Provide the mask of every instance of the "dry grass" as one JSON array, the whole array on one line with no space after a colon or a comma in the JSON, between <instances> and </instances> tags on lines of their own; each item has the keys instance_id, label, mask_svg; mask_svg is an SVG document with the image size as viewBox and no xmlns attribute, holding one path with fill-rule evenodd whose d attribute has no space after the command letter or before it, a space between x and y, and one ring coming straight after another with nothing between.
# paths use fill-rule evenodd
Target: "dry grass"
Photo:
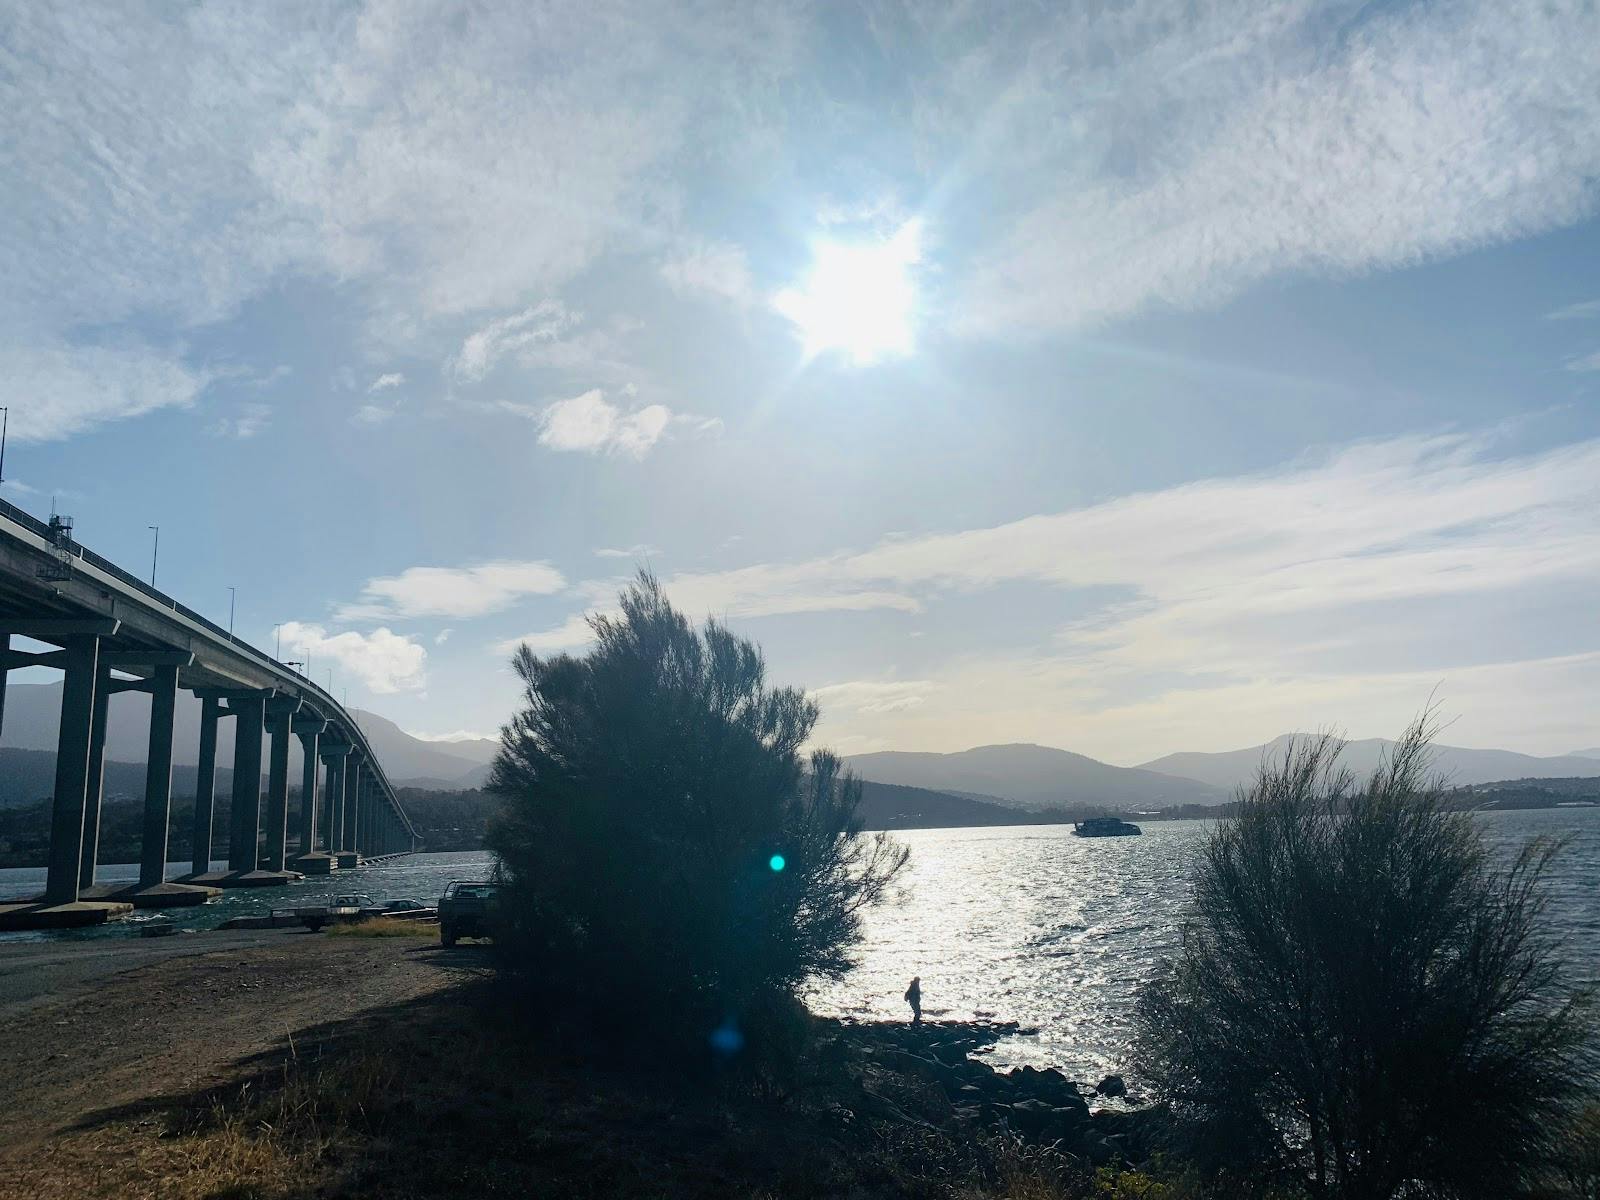
<instances>
[{"instance_id":1,"label":"dry grass","mask_svg":"<svg viewBox=\"0 0 1600 1200\"><path fill-rule=\"evenodd\" d=\"M327 935L333 937L383 938L396 937L402 938L437 939L438 925L419 921L379 917L360 922L335 924L327 928Z\"/></svg>"},{"instance_id":2,"label":"dry grass","mask_svg":"<svg viewBox=\"0 0 1600 1200\"><path fill-rule=\"evenodd\" d=\"M207 1200L307 1200L311 1197L411 1200L534 1195L665 1200L847 1196L857 1200L1181 1200L1178 1192L1109 1189L1035 1148L964 1138L929 1125L882 1125L840 1109L863 1103L859 1084L842 1084L826 1066L812 1063L806 1085L782 1100L742 1076L723 1077L619 1050L592 1025L543 1030L492 980L482 979L337 1025L297 1035L294 1043L231 1084L109 1113L0 1167L0 1196L47 1200L96 1195Z\"/></svg>"}]
</instances>

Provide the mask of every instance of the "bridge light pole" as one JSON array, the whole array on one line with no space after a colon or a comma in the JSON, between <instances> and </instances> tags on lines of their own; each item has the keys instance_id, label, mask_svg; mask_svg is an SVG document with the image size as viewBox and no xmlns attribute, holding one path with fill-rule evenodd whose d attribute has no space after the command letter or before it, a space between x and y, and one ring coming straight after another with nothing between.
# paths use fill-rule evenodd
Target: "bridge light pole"
<instances>
[{"instance_id":1,"label":"bridge light pole","mask_svg":"<svg viewBox=\"0 0 1600 1200\"><path fill-rule=\"evenodd\" d=\"M281 634L282 622L278 622L274 627L276 638L275 659L281 660Z\"/></svg>"},{"instance_id":2,"label":"bridge light pole","mask_svg":"<svg viewBox=\"0 0 1600 1200\"><path fill-rule=\"evenodd\" d=\"M4 475L3 471L6 434L8 423L8 407L0 406L0 483L4 483Z\"/></svg>"},{"instance_id":3,"label":"bridge light pole","mask_svg":"<svg viewBox=\"0 0 1600 1200\"><path fill-rule=\"evenodd\" d=\"M147 528L154 531L154 541L152 557L151 587L154 588L156 581L156 571L159 546L159 525L148 525Z\"/></svg>"},{"instance_id":4,"label":"bridge light pole","mask_svg":"<svg viewBox=\"0 0 1600 1200\"><path fill-rule=\"evenodd\" d=\"M235 612L236 588L231 586L227 589L230 594L230 611L228 629L228 634L231 640L233 634L234 618Z\"/></svg>"}]
</instances>

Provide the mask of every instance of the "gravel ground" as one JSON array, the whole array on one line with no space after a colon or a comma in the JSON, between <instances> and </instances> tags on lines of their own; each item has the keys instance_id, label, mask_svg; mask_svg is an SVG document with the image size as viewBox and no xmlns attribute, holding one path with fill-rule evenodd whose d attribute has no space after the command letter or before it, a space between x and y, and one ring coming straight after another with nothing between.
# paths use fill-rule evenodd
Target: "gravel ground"
<instances>
[{"instance_id":1,"label":"gravel ground","mask_svg":"<svg viewBox=\"0 0 1600 1200\"><path fill-rule=\"evenodd\" d=\"M135 1102L228 1081L252 1057L314 1037L317 1027L449 986L465 970L482 969L482 953L474 947L445 951L435 943L403 939L330 938L294 930L199 934L157 941L121 940L110 946L27 944L0 948L0 1141L0 1162L99 1114Z\"/></svg>"}]
</instances>

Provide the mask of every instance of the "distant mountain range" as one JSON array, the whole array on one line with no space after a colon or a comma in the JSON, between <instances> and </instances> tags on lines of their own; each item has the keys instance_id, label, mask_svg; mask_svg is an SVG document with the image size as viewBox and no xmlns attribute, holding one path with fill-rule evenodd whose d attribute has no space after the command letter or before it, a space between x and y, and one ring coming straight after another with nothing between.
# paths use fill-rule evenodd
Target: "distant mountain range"
<instances>
[{"instance_id":1,"label":"distant mountain range","mask_svg":"<svg viewBox=\"0 0 1600 1200\"><path fill-rule=\"evenodd\" d=\"M1533 777L1584 777L1600 775L1600 749L1564 756L1542 757L1503 750L1434 746L1434 766L1450 783L1462 786ZM1229 792L1251 781L1262 762L1281 755L1291 735L1282 735L1265 745L1218 753L1191 752L1171 754L1140 765L1144 769L1188 777ZM1386 739L1366 739L1345 742L1341 763L1359 775L1371 772L1395 743Z\"/></svg>"},{"instance_id":2,"label":"distant mountain range","mask_svg":"<svg viewBox=\"0 0 1600 1200\"><path fill-rule=\"evenodd\" d=\"M1203 781L1148 769L1117 767L1068 751L1030 744L982 746L957 753L881 752L853 756L847 761L862 778L878 782L970 794L1013 807L1036 810L1088 806L1115 808L1149 808L1191 804L1216 804L1228 799L1226 789Z\"/></svg>"},{"instance_id":3,"label":"distant mountain range","mask_svg":"<svg viewBox=\"0 0 1600 1200\"><path fill-rule=\"evenodd\" d=\"M351 710L395 786L409 785L445 789L480 787L499 745L494 739L434 742L411 736L389 720L362 710ZM0 745L10 749L56 752L62 687L58 682L47 684L12 683L7 687ZM146 756L150 698L141 692L118 693L111 701L107 726L106 760L141 764ZM180 766L195 766L198 750L200 701L180 690L174 741L174 762ZM224 719L218 726L218 765L231 767L233 748L233 722ZM291 777L298 779L299 763L298 739L291 739Z\"/></svg>"},{"instance_id":4,"label":"distant mountain range","mask_svg":"<svg viewBox=\"0 0 1600 1200\"><path fill-rule=\"evenodd\" d=\"M909 827L905 822L936 825L981 825L1016 819L1016 809L1047 813L1084 808L1139 810L1222 803L1251 779L1264 759L1283 752L1287 734L1261 746L1217 753L1177 752L1134 767L1118 767L1073 752L1031 744L989 745L952 753L889 751L852 756L848 761L862 779L888 788L868 788L864 804L877 828ZM390 779L397 785L450 792L482 787L499 746L495 738L434 742L408 734L391 721L366 711L352 710ZM60 684L12 684L7 688L0 747L21 753L0 755L0 805L37 801L50 792L59 718ZM1436 746L1436 766L1450 782L1463 786L1531 778L1600 777L1600 746L1550 758L1499 750ZM144 762L149 698L139 693L122 693L112 701L107 740L108 790L142 794L142 772L128 766ZM200 706L190 694L180 693L175 751L175 793L192 795ZM1343 762L1359 774L1370 771L1394 743L1380 738L1346 742ZM219 769L231 766L233 733L230 721L219 726ZM291 778L298 779L298 741L291 741Z\"/></svg>"}]
</instances>

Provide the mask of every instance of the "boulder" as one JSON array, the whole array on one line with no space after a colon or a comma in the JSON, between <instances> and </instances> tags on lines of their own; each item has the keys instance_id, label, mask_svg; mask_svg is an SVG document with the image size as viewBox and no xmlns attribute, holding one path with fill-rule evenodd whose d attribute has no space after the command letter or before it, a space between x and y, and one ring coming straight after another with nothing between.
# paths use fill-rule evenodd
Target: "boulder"
<instances>
[{"instance_id":1,"label":"boulder","mask_svg":"<svg viewBox=\"0 0 1600 1200\"><path fill-rule=\"evenodd\" d=\"M1125 1082L1121 1076L1116 1074L1111 1074L1104 1077L1096 1086L1095 1090L1097 1094L1104 1097L1117 1098L1126 1096L1127 1092Z\"/></svg>"}]
</instances>

